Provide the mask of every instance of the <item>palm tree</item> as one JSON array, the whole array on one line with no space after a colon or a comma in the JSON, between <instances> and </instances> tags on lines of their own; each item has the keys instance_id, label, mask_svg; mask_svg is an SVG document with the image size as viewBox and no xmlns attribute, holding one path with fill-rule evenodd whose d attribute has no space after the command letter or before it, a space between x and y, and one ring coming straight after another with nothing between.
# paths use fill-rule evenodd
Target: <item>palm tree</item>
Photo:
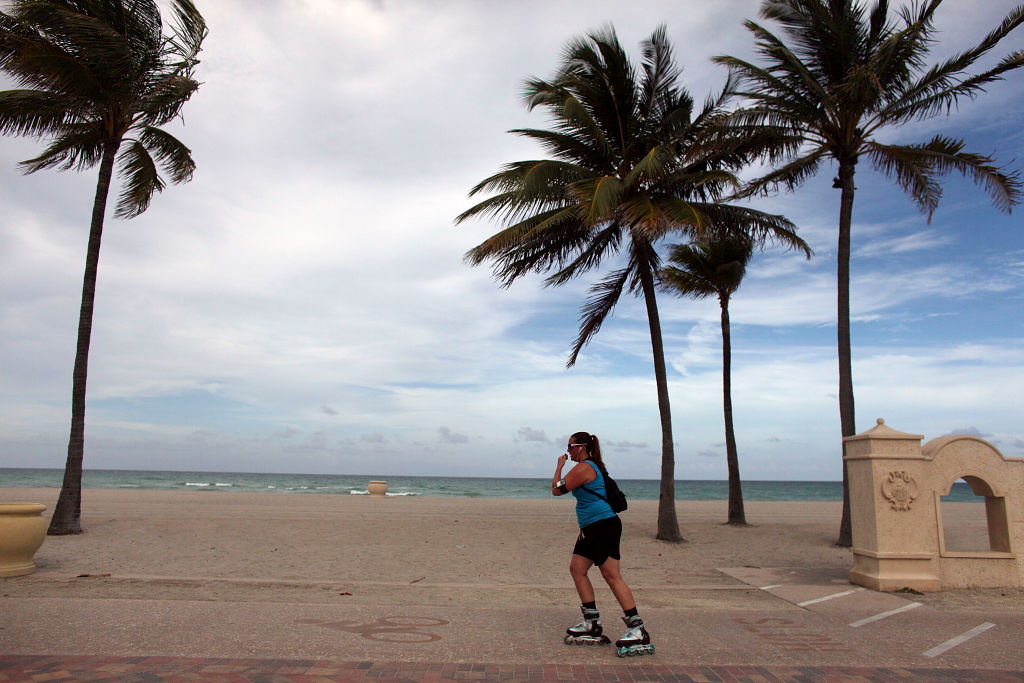
<instances>
[{"instance_id":1,"label":"palm tree","mask_svg":"<svg viewBox=\"0 0 1024 683\"><path fill-rule=\"evenodd\" d=\"M755 247L755 242L742 234L728 233L719 238L672 246L669 252L669 264L660 271L662 287L679 295L700 299L718 295L721 311L723 404L729 489L727 525L746 525L745 514L734 427L731 391L731 337L729 303L732 295L740 286ZM789 247L801 249L809 259L812 252L806 243L793 232L784 237Z\"/></svg>"},{"instance_id":2,"label":"palm tree","mask_svg":"<svg viewBox=\"0 0 1024 683\"><path fill-rule=\"evenodd\" d=\"M123 218L137 217L147 209L154 194L165 187L160 168L174 184L191 180L195 166L189 149L160 127L174 120L199 85L192 76L207 28L192 0L169 0L174 17L174 33L164 37L162 17L156 0L14 0L9 12L0 12L0 69L12 77L21 88L0 92L0 133L47 139L50 145L38 156L20 164L26 174L49 168L84 170L99 165L99 176L92 211L73 376L72 419L64 481L48 532L53 535L81 533L81 480L84 443L86 380L99 254L107 200L116 162L123 186L114 215Z\"/></svg>"},{"instance_id":3,"label":"palm tree","mask_svg":"<svg viewBox=\"0 0 1024 683\"><path fill-rule=\"evenodd\" d=\"M527 108L544 108L554 123L551 129L519 129L511 132L541 143L551 157L510 163L475 186L469 194L493 193L456 218L458 224L472 217L496 217L505 227L466 254L472 266L491 260L495 277L506 287L525 274L553 271L545 281L549 286L562 284L615 258L617 267L592 287L581 313L580 329L566 365L573 366L580 352L607 319L624 291L644 298L650 331L662 432L662 459L657 538L668 541L682 541L675 508L674 477L675 462L666 368L656 297L657 274L662 263L656 245L664 235L677 231L698 234L715 224L734 225L760 235L791 226L784 218L717 202L724 191L738 185L732 170L741 167L750 152L737 144L726 145L712 135L725 98L710 99L695 117L691 95L678 85L679 76L663 26L642 43L643 66L638 74L611 27L569 42L561 67L552 80L529 79L526 84Z\"/></svg>"},{"instance_id":4,"label":"palm tree","mask_svg":"<svg viewBox=\"0 0 1024 683\"><path fill-rule=\"evenodd\" d=\"M998 209L1007 211L1019 201L1021 186L1018 173L1005 173L987 156L964 151L964 141L940 135L920 144L893 144L882 141L882 134L893 127L946 113L964 97L973 98L1008 71L1024 66L1024 52L1016 51L991 68L971 75L967 71L1024 20L1024 7L1016 7L1001 24L975 46L925 70L926 57L934 39L933 16L942 0L926 0L901 9L898 18L889 18L888 0L877 0L869 13L859 0L763 0L761 17L779 22L789 44L752 20L744 23L756 38L756 52L765 60L762 67L728 55L714 60L729 67L731 86L729 92L747 100L731 119L738 129L773 129L783 142L776 150L787 162L750 183L748 193L755 194L782 185L791 190L815 173L828 158L839 166L833 186L841 191L837 255L839 396L842 437L856 434L850 346L849 300L850 236L855 187L854 174L860 158L867 157L873 167L895 181L930 219L941 197L940 178L956 170L984 187ZM845 462L843 468L844 506L837 545L851 545L848 481Z\"/></svg>"}]
</instances>

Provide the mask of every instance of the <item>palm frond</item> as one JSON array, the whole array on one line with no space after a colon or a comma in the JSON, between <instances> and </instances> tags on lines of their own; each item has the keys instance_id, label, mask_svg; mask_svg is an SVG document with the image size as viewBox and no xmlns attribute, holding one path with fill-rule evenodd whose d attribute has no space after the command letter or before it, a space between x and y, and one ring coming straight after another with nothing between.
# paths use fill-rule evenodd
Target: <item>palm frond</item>
<instances>
[{"instance_id":1,"label":"palm frond","mask_svg":"<svg viewBox=\"0 0 1024 683\"><path fill-rule=\"evenodd\" d=\"M532 160L507 164L501 171L482 181L470 191L470 196L487 192L495 193L456 217L456 224L475 217L493 217L505 221L520 221L536 212L565 207L575 202L568 190L568 186L586 179L585 173L578 166L555 160Z\"/></svg>"},{"instance_id":2,"label":"palm frond","mask_svg":"<svg viewBox=\"0 0 1024 683\"><path fill-rule=\"evenodd\" d=\"M895 181L929 218L938 205L942 195L942 188L935 178L935 172L932 161L928 155L922 153L921 146L907 145L884 145L876 143L869 143L866 150L875 168Z\"/></svg>"},{"instance_id":3,"label":"palm frond","mask_svg":"<svg viewBox=\"0 0 1024 683\"><path fill-rule=\"evenodd\" d=\"M613 176L601 176L586 179L572 184L568 189L577 199L582 211L581 219L591 224L597 224L610 219L612 215L620 204L624 195L625 186L621 180Z\"/></svg>"},{"instance_id":4,"label":"palm frond","mask_svg":"<svg viewBox=\"0 0 1024 683\"><path fill-rule=\"evenodd\" d=\"M679 105L673 94L677 89L676 85L680 76L681 71L673 59L665 25L660 25L642 45L643 60L642 65L644 77L640 86L640 96L638 114L641 119L656 120L663 118Z\"/></svg>"},{"instance_id":5,"label":"palm frond","mask_svg":"<svg viewBox=\"0 0 1024 683\"><path fill-rule=\"evenodd\" d=\"M745 189L737 193L734 198L750 197L756 195L765 194L781 185L790 191L794 190L807 179L816 174L822 163L830 154L824 146L818 146L788 163L746 183Z\"/></svg>"},{"instance_id":6,"label":"palm frond","mask_svg":"<svg viewBox=\"0 0 1024 683\"><path fill-rule=\"evenodd\" d=\"M624 177L623 182L625 186L634 186L646 180L654 179L664 174L674 160L678 153L671 147L675 145L674 141L663 145L656 145L650 149L646 155L639 159Z\"/></svg>"},{"instance_id":7,"label":"palm frond","mask_svg":"<svg viewBox=\"0 0 1024 683\"><path fill-rule=\"evenodd\" d=\"M518 278L532 272L540 273L553 268L560 268L583 250L592 249L592 229L578 220L578 212L570 208L540 213L497 233L467 252L465 258L471 265L478 265L487 260L493 261L493 275L501 282L503 287L508 287Z\"/></svg>"},{"instance_id":8,"label":"palm frond","mask_svg":"<svg viewBox=\"0 0 1024 683\"><path fill-rule=\"evenodd\" d=\"M19 163L24 173L31 174L41 170L53 168L60 170L83 170L93 167L102 159L103 140L93 127L81 124L73 124L62 128L60 133L56 136L42 153L36 157Z\"/></svg>"},{"instance_id":9,"label":"palm frond","mask_svg":"<svg viewBox=\"0 0 1024 683\"><path fill-rule=\"evenodd\" d=\"M164 189L165 184L159 175L155 161L141 142L134 140L127 140L119 156L119 172L123 179L124 185L118 201L115 213L117 217L129 219L138 216L147 209L155 193Z\"/></svg>"},{"instance_id":10,"label":"palm frond","mask_svg":"<svg viewBox=\"0 0 1024 683\"><path fill-rule=\"evenodd\" d=\"M537 141L550 153L559 160L577 164L606 166L609 158L609 152L606 141L603 137L596 139L589 135L582 135L561 130L527 129L513 129L509 132ZM615 169L607 168L610 173Z\"/></svg>"},{"instance_id":11,"label":"palm frond","mask_svg":"<svg viewBox=\"0 0 1024 683\"><path fill-rule=\"evenodd\" d=\"M644 239L652 242L672 232L683 232L687 234L700 235L710 226L711 221L692 201L676 196L669 195L654 197L640 195L624 202L621 209L624 221L637 233L643 235Z\"/></svg>"},{"instance_id":12,"label":"palm frond","mask_svg":"<svg viewBox=\"0 0 1024 683\"><path fill-rule=\"evenodd\" d=\"M571 159L592 160L596 157L608 158L613 152L605 132L587 107L578 100L579 94L561 84L534 79L527 82L527 107L532 109L543 105L555 121L555 131L538 131L534 129L516 129L511 132L537 139L556 154ZM574 138L576 142L568 141L565 137Z\"/></svg>"},{"instance_id":13,"label":"palm frond","mask_svg":"<svg viewBox=\"0 0 1024 683\"><path fill-rule=\"evenodd\" d=\"M88 64L79 59L77 46L58 32L63 25L63 13L44 10L46 4L30 3L28 8L13 15L0 13L0 70L10 75L17 85L27 88L45 90L60 94L85 98L99 94L103 91L102 85ZM124 53L112 56L115 61L124 61Z\"/></svg>"},{"instance_id":14,"label":"palm frond","mask_svg":"<svg viewBox=\"0 0 1024 683\"><path fill-rule=\"evenodd\" d=\"M142 126L161 126L170 122L180 115L181 110L185 104L198 89L200 84L193 79L176 74L172 74L157 79L142 98L139 104L140 115L139 120Z\"/></svg>"},{"instance_id":15,"label":"palm frond","mask_svg":"<svg viewBox=\"0 0 1024 683\"><path fill-rule=\"evenodd\" d=\"M139 140L159 165L163 167L169 174L171 182L178 184L190 181L196 168L190 149L174 136L159 128L153 126L149 126L142 130Z\"/></svg>"},{"instance_id":16,"label":"palm frond","mask_svg":"<svg viewBox=\"0 0 1024 683\"><path fill-rule=\"evenodd\" d=\"M868 152L875 166L882 172L894 178L897 182L930 218L936 207L941 196L941 189L936 180L952 171L957 171L974 181L988 193L997 209L1007 212L1022 199L1022 184L1020 171L1008 172L994 165L992 157L963 151L964 141L943 136L936 136L926 144L901 146L873 144L868 147Z\"/></svg>"},{"instance_id":17,"label":"palm frond","mask_svg":"<svg viewBox=\"0 0 1024 683\"><path fill-rule=\"evenodd\" d=\"M776 75L776 80L785 85L784 89L796 94L807 93L810 97L809 101L818 103L827 107L831 99L826 82L819 82L817 74L792 50L779 38L762 26L752 21L747 21L746 26L755 36L757 51L769 60L771 73Z\"/></svg>"},{"instance_id":18,"label":"palm frond","mask_svg":"<svg viewBox=\"0 0 1024 683\"><path fill-rule=\"evenodd\" d=\"M707 216L711 223L710 236L702 240L706 242L729 241L743 241L762 248L769 243L800 251L810 260L814 250L798 235L797 226L784 216L765 212L751 207L719 203L698 204L699 209Z\"/></svg>"},{"instance_id":19,"label":"palm frond","mask_svg":"<svg viewBox=\"0 0 1024 683\"><path fill-rule=\"evenodd\" d=\"M174 31L168 42L174 54L181 56L181 64L188 64L190 69L195 63L195 58L201 50L201 46L208 33L208 29L204 18L191 0L173 0L172 6Z\"/></svg>"},{"instance_id":20,"label":"palm frond","mask_svg":"<svg viewBox=\"0 0 1024 683\"><path fill-rule=\"evenodd\" d=\"M576 246L575 257L566 260L565 265L545 279L545 286L559 286L592 269L599 267L602 260L611 253L617 252L623 240L624 232L621 225L612 221L599 230L593 231L586 236L585 242Z\"/></svg>"},{"instance_id":21,"label":"palm frond","mask_svg":"<svg viewBox=\"0 0 1024 683\"><path fill-rule=\"evenodd\" d=\"M661 289L678 295L696 299L703 299L713 296L717 293L715 288L709 283L707 279L697 274L675 266L670 265L663 267L659 274ZM675 261L678 259L670 255L669 261Z\"/></svg>"},{"instance_id":22,"label":"palm frond","mask_svg":"<svg viewBox=\"0 0 1024 683\"><path fill-rule=\"evenodd\" d=\"M1024 51L1018 50L1007 55L993 68L969 77L952 79L938 67L924 75L899 98L895 98L879 115L882 121L887 124L926 119L942 113L949 113L962 97L976 98L979 94L985 91L985 86L1003 79L1003 74L1024 66Z\"/></svg>"},{"instance_id":23,"label":"palm frond","mask_svg":"<svg viewBox=\"0 0 1024 683\"><path fill-rule=\"evenodd\" d=\"M68 112L69 106L68 99L60 94L39 90L18 89L14 90L0 91L0 135L10 134L24 136L39 137L60 134L69 122Z\"/></svg>"},{"instance_id":24,"label":"palm frond","mask_svg":"<svg viewBox=\"0 0 1024 683\"><path fill-rule=\"evenodd\" d=\"M598 332L604 322L611 314L631 277L632 268L627 267L612 272L598 283L590 288L590 295L581 310L579 333L573 344L566 366L571 368L575 363L580 352Z\"/></svg>"}]
</instances>

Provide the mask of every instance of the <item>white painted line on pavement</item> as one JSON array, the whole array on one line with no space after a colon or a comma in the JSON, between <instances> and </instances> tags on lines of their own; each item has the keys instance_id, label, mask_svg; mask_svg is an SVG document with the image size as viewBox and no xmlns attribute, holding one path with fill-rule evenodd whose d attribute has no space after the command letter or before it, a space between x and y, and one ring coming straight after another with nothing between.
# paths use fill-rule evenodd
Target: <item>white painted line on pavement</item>
<instances>
[{"instance_id":1,"label":"white painted line on pavement","mask_svg":"<svg viewBox=\"0 0 1024 683\"><path fill-rule=\"evenodd\" d=\"M922 606L922 603L912 602L899 608L878 614L849 624L849 626L855 628L872 623L903 612Z\"/></svg>"},{"instance_id":2,"label":"white painted line on pavement","mask_svg":"<svg viewBox=\"0 0 1024 683\"><path fill-rule=\"evenodd\" d=\"M864 590L864 587L852 590L838 593L798 603L796 605L802 607L850 595L857 592Z\"/></svg>"},{"instance_id":3,"label":"white painted line on pavement","mask_svg":"<svg viewBox=\"0 0 1024 683\"><path fill-rule=\"evenodd\" d=\"M768 585L760 587L761 590L767 590L775 588L782 586L782 584L775 584L771 585Z\"/></svg>"},{"instance_id":4,"label":"white painted line on pavement","mask_svg":"<svg viewBox=\"0 0 1024 683\"><path fill-rule=\"evenodd\" d=\"M974 628L923 653L927 657L932 658L936 657L957 646L994 627L995 623L985 622Z\"/></svg>"}]
</instances>

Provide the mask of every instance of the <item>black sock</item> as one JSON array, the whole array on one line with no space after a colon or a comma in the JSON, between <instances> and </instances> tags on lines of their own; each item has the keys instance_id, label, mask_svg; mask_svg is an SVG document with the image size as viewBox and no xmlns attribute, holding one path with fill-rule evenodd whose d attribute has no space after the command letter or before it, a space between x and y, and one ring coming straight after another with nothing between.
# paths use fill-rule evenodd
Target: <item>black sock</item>
<instances>
[{"instance_id":1,"label":"black sock","mask_svg":"<svg viewBox=\"0 0 1024 683\"><path fill-rule=\"evenodd\" d=\"M582 603L582 607L585 609L594 610L596 611L596 601L590 601L592 602Z\"/></svg>"},{"instance_id":2,"label":"black sock","mask_svg":"<svg viewBox=\"0 0 1024 683\"><path fill-rule=\"evenodd\" d=\"M629 618L633 617L638 616L638 609L635 607L624 611L625 617Z\"/></svg>"}]
</instances>

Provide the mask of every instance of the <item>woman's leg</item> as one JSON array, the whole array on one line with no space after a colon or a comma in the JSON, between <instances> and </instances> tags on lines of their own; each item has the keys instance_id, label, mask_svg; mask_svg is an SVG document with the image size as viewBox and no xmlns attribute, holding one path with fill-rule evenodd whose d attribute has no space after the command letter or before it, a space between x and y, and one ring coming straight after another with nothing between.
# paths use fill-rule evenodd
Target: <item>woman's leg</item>
<instances>
[{"instance_id":1,"label":"woman's leg","mask_svg":"<svg viewBox=\"0 0 1024 683\"><path fill-rule=\"evenodd\" d=\"M573 554L570 564L570 572L580 598L581 603L590 603L595 601L595 594L593 586L588 576L588 572L591 566L593 566L593 561L585 557L579 555Z\"/></svg>"},{"instance_id":2,"label":"woman's leg","mask_svg":"<svg viewBox=\"0 0 1024 683\"><path fill-rule=\"evenodd\" d=\"M599 566L601 573L620 605L624 611L636 608L635 601L630 589L623 579L620 572L620 561L616 559L609 557L604 563Z\"/></svg>"}]
</instances>

